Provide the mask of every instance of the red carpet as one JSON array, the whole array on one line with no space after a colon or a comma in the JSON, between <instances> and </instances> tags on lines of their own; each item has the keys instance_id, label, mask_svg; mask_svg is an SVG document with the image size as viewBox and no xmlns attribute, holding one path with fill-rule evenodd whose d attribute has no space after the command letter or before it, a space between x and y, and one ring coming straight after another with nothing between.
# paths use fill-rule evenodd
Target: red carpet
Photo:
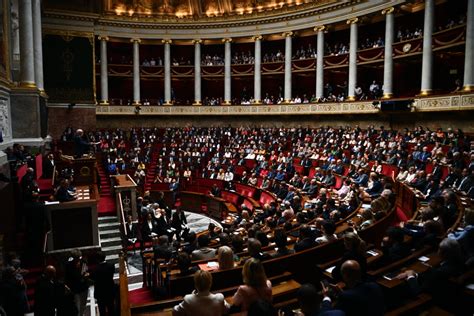
<instances>
[{"instance_id":1,"label":"red carpet","mask_svg":"<svg viewBox=\"0 0 474 316\"><path fill-rule=\"evenodd\" d=\"M129 291L129 301L131 306L144 304L147 303L151 302L155 300L155 298L154 298L151 290L147 288L140 288L135 290Z\"/></svg>"},{"instance_id":2,"label":"red carpet","mask_svg":"<svg viewBox=\"0 0 474 316\"><path fill-rule=\"evenodd\" d=\"M98 162L98 171L100 178L100 189L101 187L100 199L98 205L98 216L111 216L116 215L116 209L115 200L113 196L112 198L111 191L110 178L103 168L103 166Z\"/></svg>"}]
</instances>

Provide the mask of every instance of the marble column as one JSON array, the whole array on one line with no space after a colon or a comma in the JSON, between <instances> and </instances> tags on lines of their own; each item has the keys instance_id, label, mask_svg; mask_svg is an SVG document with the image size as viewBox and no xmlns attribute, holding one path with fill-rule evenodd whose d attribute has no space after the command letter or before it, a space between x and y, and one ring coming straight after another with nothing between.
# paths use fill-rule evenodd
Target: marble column
<instances>
[{"instance_id":1,"label":"marble column","mask_svg":"<svg viewBox=\"0 0 474 316\"><path fill-rule=\"evenodd\" d=\"M433 59L432 40L432 36L434 24L434 7L435 5L434 0L426 0L425 3L424 21L423 38L422 70L421 87L420 95L427 95L431 94L432 90L432 75Z\"/></svg>"},{"instance_id":2,"label":"marble column","mask_svg":"<svg viewBox=\"0 0 474 316\"><path fill-rule=\"evenodd\" d=\"M36 84L38 88L41 92L44 92L43 64L42 36L41 10L41 0L33 0L32 4L33 22L33 32L34 54L35 78Z\"/></svg>"},{"instance_id":3,"label":"marble column","mask_svg":"<svg viewBox=\"0 0 474 316\"><path fill-rule=\"evenodd\" d=\"M107 45L107 41L110 39L106 36L99 36L98 38L100 41L100 69L101 91L101 99L100 103L103 104L108 104L109 102L108 89L108 68Z\"/></svg>"},{"instance_id":4,"label":"marble column","mask_svg":"<svg viewBox=\"0 0 474 316\"><path fill-rule=\"evenodd\" d=\"M474 0L468 0L467 13L466 35L465 48L465 61L463 86L464 86L463 90L469 92L474 91L474 28Z\"/></svg>"},{"instance_id":5,"label":"marble column","mask_svg":"<svg viewBox=\"0 0 474 316\"><path fill-rule=\"evenodd\" d=\"M324 36L325 26L318 26L314 29L317 33L317 47L316 70L316 98L321 100L324 96Z\"/></svg>"},{"instance_id":6,"label":"marble column","mask_svg":"<svg viewBox=\"0 0 474 316\"><path fill-rule=\"evenodd\" d=\"M286 32L282 34L285 38L285 47L284 82L284 102L290 103L292 98L292 40L293 32Z\"/></svg>"},{"instance_id":7,"label":"marble column","mask_svg":"<svg viewBox=\"0 0 474 316\"><path fill-rule=\"evenodd\" d=\"M161 41L164 43L164 97L164 104L166 105L170 105L172 104L171 93L171 67L170 50L170 46L172 42L173 41L169 39L165 39Z\"/></svg>"},{"instance_id":8,"label":"marble column","mask_svg":"<svg viewBox=\"0 0 474 316\"><path fill-rule=\"evenodd\" d=\"M262 36L258 35L259 36L254 36L253 39L255 42L255 48L254 69L254 103L259 104L260 104L262 99L261 96L261 42L263 38Z\"/></svg>"},{"instance_id":9,"label":"marble column","mask_svg":"<svg viewBox=\"0 0 474 316\"><path fill-rule=\"evenodd\" d=\"M232 39L230 38L226 38L222 40L224 42L225 48L224 72L224 104L229 105L231 104L231 45Z\"/></svg>"},{"instance_id":10,"label":"marble column","mask_svg":"<svg viewBox=\"0 0 474 316\"><path fill-rule=\"evenodd\" d=\"M140 91L140 66L139 49L140 39L133 39L129 40L133 43L133 104L138 106L141 102Z\"/></svg>"},{"instance_id":11,"label":"marble column","mask_svg":"<svg viewBox=\"0 0 474 316\"><path fill-rule=\"evenodd\" d=\"M349 67L348 90L348 101L355 101L355 90L357 82L357 61L358 39L358 28L357 24L359 20L357 18L353 18L349 20L348 19L347 24L350 24L350 36L349 59Z\"/></svg>"},{"instance_id":12,"label":"marble column","mask_svg":"<svg viewBox=\"0 0 474 316\"><path fill-rule=\"evenodd\" d=\"M198 39L197 40L193 40L195 50L194 57L194 91L194 105L201 105L202 98L201 97L201 46L202 40Z\"/></svg>"},{"instance_id":13,"label":"marble column","mask_svg":"<svg viewBox=\"0 0 474 316\"><path fill-rule=\"evenodd\" d=\"M383 93L383 98L386 99L393 97L393 52L394 30L394 17L393 12L395 8L391 7L382 11L382 14L385 14L386 18L385 33L384 60L384 70Z\"/></svg>"},{"instance_id":14,"label":"marble column","mask_svg":"<svg viewBox=\"0 0 474 316\"><path fill-rule=\"evenodd\" d=\"M20 34L20 83L22 87L36 88L34 58L34 50L33 27L32 0L19 0L19 12Z\"/></svg>"}]
</instances>

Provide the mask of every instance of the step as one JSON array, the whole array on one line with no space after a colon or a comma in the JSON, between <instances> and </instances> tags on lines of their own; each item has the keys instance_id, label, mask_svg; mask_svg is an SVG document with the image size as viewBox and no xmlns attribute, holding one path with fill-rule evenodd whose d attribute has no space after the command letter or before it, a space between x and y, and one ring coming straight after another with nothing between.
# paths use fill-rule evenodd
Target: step
<instances>
[{"instance_id":1,"label":"step","mask_svg":"<svg viewBox=\"0 0 474 316\"><path fill-rule=\"evenodd\" d=\"M118 223L118 218L115 216L103 216L98 218L99 224L102 223L109 223L114 222Z\"/></svg>"},{"instance_id":2,"label":"step","mask_svg":"<svg viewBox=\"0 0 474 316\"><path fill-rule=\"evenodd\" d=\"M118 255L122 250L122 246L120 245L118 246L113 246L105 247L101 247L101 251L107 256L116 254L118 257Z\"/></svg>"},{"instance_id":3,"label":"step","mask_svg":"<svg viewBox=\"0 0 474 316\"><path fill-rule=\"evenodd\" d=\"M112 229L114 230L107 230L99 231L100 237L101 238L110 238L121 237L121 233L120 230L116 229Z\"/></svg>"},{"instance_id":4,"label":"step","mask_svg":"<svg viewBox=\"0 0 474 316\"><path fill-rule=\"evenodd\" d=\"M106 223L100 223L98 224L99 230L102 228L113 229L111 228L116 228L118 229L120 225L118 222L108 222Z\"/></svg>"},{"instance_id":5,"label":"step","mask_svg":"<svg viewBox=\"0 0 474 316\"><path fill-rule=\"evenodd\" d=\"M106 255L106 260L107 262L115 264L118 263L119 259L119 254L117 253L114 254Z\"/></svg>"},{"instance_id":6,"label":"step","mask_svg":"<svg viewBox=\"0 0 474 316\"><path fill-rule=\"evenodd\" d=\"M102 247L106 247L121 246L122 244L122 238L120 237L114 237L110 238L102 238L100 239L100 243Z\"/></svg>"}]
</instances>

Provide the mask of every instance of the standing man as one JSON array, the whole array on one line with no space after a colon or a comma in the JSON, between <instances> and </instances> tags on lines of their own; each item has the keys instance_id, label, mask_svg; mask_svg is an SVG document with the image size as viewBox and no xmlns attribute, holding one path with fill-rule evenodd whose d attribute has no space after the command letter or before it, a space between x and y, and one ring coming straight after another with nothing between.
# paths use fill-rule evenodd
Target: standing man
<instances>
[{"instance_id":1,"label":"standing man","mask_svg":"<svg viewBox=\"0 0 474 316\"><path fill-rule=\"evenodd\" d=\"M84 133L82 129L77 129L74 138L74 148L75 158L80 158L84 155L89 153L91 144L92 145L96 145L99 143L91 143L85 139L84 138Z\"/></svg>"},{"instance_id":2,"label":"standing man","mask_svg":"<svg viewBox=\"0 0 474 316\"><path fill-rule=\"evenodd\" d=\"M114 315L115 307L114 309L115 297L115 284L113 278L115 270L114 265L106 261L106 257L103 252L99 252L98 255L99 264L95 270L92 274L92 278L94 281L94 296L97 300L99 311L101 316Z\"/></svg>"}]
</instances>

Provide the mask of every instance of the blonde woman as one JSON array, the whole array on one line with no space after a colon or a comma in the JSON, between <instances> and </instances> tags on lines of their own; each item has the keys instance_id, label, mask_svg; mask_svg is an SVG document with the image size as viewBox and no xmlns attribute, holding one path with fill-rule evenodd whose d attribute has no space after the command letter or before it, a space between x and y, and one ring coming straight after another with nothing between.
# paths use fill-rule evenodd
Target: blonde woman
<instances>
[{"instance_id":1,"label":"blonde woman","mask_svg":"<svg viewBox=\"0 0 474 316\"><path fill-rule=\"evenodd\" d=\"M212 285L212 275L207 271L199 270L194 275L194 283L196 290L191 294L186 295L183 301L178 305L174 306L172 314L175 316L179 315L208 316L219 316L227 313L230 307L224 298L223 294L219 293L215 294L209 292Z\"/></svg>"},{"instance_id":2,"label":"blonde woman","mask_svg":"<svg viewBox=\"0 0 474 316\"><path fill-rule=\"evenodd\" d=\"M251 258L246 261L242 271L243 281L244 285L240 285L233 297L233 305L241 307L241 315L247 315L248 307L254 302L258 300L264 300L270 302L272 301L272 287L271 283L267 278L262 264L260 260L253 258Z\"/></svg>"},{"instance_id":3,"label":"blonde woman","mask_svg":"<svg viewBox=\"0 0 474 316\"><path fill-rule=\"evenodd\" d=\"M230 269L234 267L234 256L233 252L231 248L227 246L222 246L218 249L217 256L217 257L219 265L219 270L223 270Z\"/></svg>"}]
</instances>

